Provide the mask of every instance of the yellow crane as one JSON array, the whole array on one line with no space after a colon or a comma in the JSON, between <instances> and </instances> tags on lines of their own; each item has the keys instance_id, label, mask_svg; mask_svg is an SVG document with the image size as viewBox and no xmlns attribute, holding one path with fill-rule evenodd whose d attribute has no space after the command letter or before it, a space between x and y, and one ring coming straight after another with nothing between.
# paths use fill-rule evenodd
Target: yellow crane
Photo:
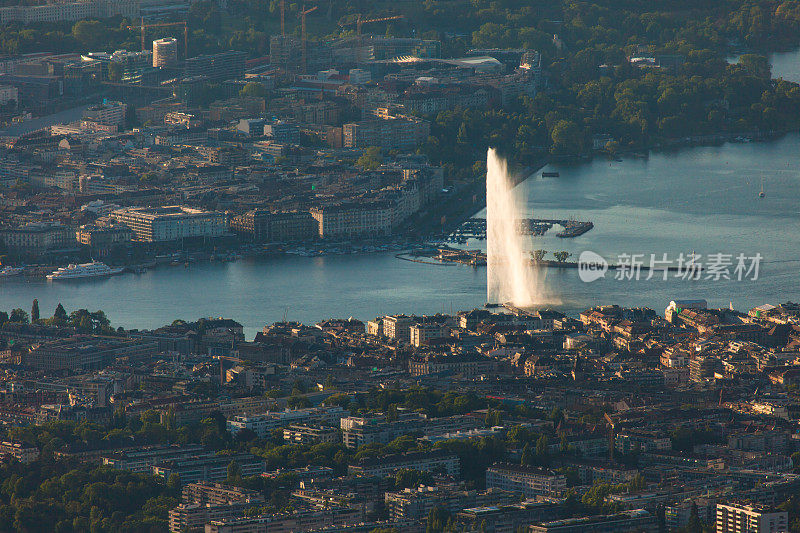
<instances>
[{"instance_id":1,"label":"yellow crane","mask_svg":"<svg viewBox=\"0 0 800 533\"><path fill-rule=\"evenodd\" d=\"M319 8L315 6L305 10L305 4L302 11L297 15L301 20L301 33L302 55L302 66L303 72L307 72L307 37L306 16Z\"/></svg>"},{"instance_id":2,"label":"yellow crane","mask_svg":"<svg viewBox=\"0 0 800 533\"><path fill-rule=\"evenodd\" d=\"M356 26L356 35L360 38L362 34L362 26L365 24L370 23L387 21L396 20L404 18L404 15L399 15L382 17L369 19L362 19L362 15L359 14L355 22L349 22L344 24L340 23L340 27L349 26L355 24Z\"/></svg>"},{"instance_id":3,"label":"yellow crane","mask_svg":"<svg viewBox=\"0 0 800 533\"><path fill-rule=\"evenodd\" d=\"M126 29L133 30L140 30L141 40L141 47L142 51L146 51L145 32L146 28L164 27L179 26L183 26L184 48L184 59L188 59L188 25L186 21L179 22L157 23L146 24L143 17L139 26L127 26Z\"/></svg>"}]
</instances>

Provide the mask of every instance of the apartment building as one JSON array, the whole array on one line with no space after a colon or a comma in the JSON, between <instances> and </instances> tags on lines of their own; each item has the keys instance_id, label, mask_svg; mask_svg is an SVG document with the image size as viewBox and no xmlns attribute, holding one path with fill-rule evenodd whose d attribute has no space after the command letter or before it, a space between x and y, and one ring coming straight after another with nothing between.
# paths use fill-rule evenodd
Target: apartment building
<instances>
[{"instance_id":1,"label":"apartment building","mask_svg":"<svg viewBox=\"0 0 800 533\"><path fill-rule=\"evenodd\" d=\"M531 533L657 533L659 529L658 517L641 508L612 515L599 515L546 522L530 526L527 531Z\"/></svg>"},{"instance_id":2,"label":"apartment building","mask_svg":"<svg viewBox=\"0 0 800 533\"><path fill-rule=\"evenodd\" d=\"M346 239L360 237L383 235L389 235L393 227L393 209L390 202L376 201L362 203L354 202L310 208L310 214L317 221L319 237L325 239Z\"/></svg>"},{"instance_id":3,"label":"apartment building","mask_svg":"<svg viewBox=\"0 0 800 533\"><path fill-rule=\"evenodd\" d=\"M261 459L253 455L244 453L240 454L204 456L167 460L152 466L152 474L168 479L173 473L178 475L182 483L191 483L203 481L210 482L221 482L227 478L228 467L232 462L238 464L242 477L256 476L266 472L266 463Z\"/></svg>"},{"instance_id":4,"label":"apartment building","mask_svg":"<svg viewBox=\"0 0 800 533\"><path fill-rule=\"evenodd\" d=\"M234 434L244 429L253 430L259 437L263 437L274 430L301 423L305 425L310 424L339 425L341 419L348 416L349 412L338 406L332 407L320 407L274 412L268 412L257 415L241 415L230 418L227 423L227 429Z\"/></svg>"},{"instance_id":5,"label":"apartment building","mask_svg":"<svg viewBox=\"0 0 800 533\"><path fill-rule=\"evenodd\" d=\"M440 472L450 476L458 476L460 472L460 463L457 456L441 450L429 452L416 452L361 460L357 464L348 466L348 474L369 477L383 477L394 475L399 469L410 469L422 472Z\"/></svg>"},{"instance_id":6,"label":"apartment building","mask_svg":"<svg viewBox=\"0 0 800 533\"><path fill-rule=\"evenodd\" d=\"M0 228L0 239L9 250L17 252L40 254L51 250L62 249L76 244L69 228L58 223L36 223L17 228Z\"/></svg>"},{"instance_id":7,"label":"apartment building","mask_svg":"<svg viewBox=\"0 0 800 533\"><path fill-rule=\"evenodd\" d=\"M121 470L125 470L136 473L149 474L154 465L161 462L176 459L183 459L195 457L207 457L212 456L213 452L208 451L199 445L178 446L174 445L154 445L103 455L102 464Z\"/></svg>"},{"instance_id":8,"label":"apartment building","mask_svg":"<svg viewBox=\"0 0 800 533\"><path fill-rule=\"evenodd\" d=\"M718 503L716 510L716 533L784 533L789 531L788 518L788 512L756 505L733 503L726 504Z\"/></svg>"},{"instance_id":9,"label":"apartment building","mask_svg":"<svg viewBox=\"0 0 800 533\"><path fill-rule=\"evenodd\" d=\"M502 464L498 463L488 468L486 472L486 488L496 488L508 491L523 493L527 497L535 497L540 495L551 496L556 496L566 491L566 477L549 470L514 464Z\"/></svg>"},{"instance_id":10,"label":"apartment building","mask_svg":"<svg viewBox=\"0 0 800 533\"><path fill-rule=\"evenodd\" d=\"M22 356L23 365L40 370L50 371L65 370L99 370L113 363L117 358L147 356L158 352L158 343L147 341L85 335L77 335L66 339L45 342L32 348Z\"/></svg>"},{"instance_id":11,"label":"apartment building","mask_svg":"<svg viewBox=\"0 0 800 533\"><path fill-rule=\"evenodd\" d=\"M30 446L17 442L3 441L0 444L0 458L5 457L11 457L24 464L27 464L36 460L40 455L38 447Z\"/></svg>"},{"instance_id":12,"label":"apartment building","mask_svg":"<svg viewBox=\"0 0 800 533\"><path fill-rule=\"evenodd\" d=\"M393 116L387 114L380 118L371 118L360 122L344 124L342 128L344 148L363 148L373 146L377 146L387 150L412 150L419 144L427 139L430 132L430 124L426 121L411 116Z\"/></svg>"},{"instance_id":13,"label":"apartment building","mask_svg":"<svg viewBox=\"0 0 800 533\"><path fill-rule=\"evenodd\" d=\"M163 242L195 237L217 237L223 235L226 230L226 221L224 213L212 211L205 211L182 206L166 206L162 207L135 207L125 208L112 212L110 216L118 222L125 224L133 230L136 240L143 242Z\"/></svg>"},{"instance_id":14,"label":"apartment building","mask_svg":"<svg viewBox=\"0 0 800 533\"><path fill-rule=\"evenodd\" d=\"M307 444L334 443L340 440L339 432L336 428L328 426L314 425L293 424L283 430L283 438L286 443Z\"/></svg>"}]
</instances>

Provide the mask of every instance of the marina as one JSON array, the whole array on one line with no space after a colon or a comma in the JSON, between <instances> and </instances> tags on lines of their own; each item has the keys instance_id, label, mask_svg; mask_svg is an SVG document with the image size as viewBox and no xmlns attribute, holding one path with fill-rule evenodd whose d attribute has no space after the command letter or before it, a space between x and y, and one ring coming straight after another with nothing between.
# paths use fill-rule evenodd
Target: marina
<instances>
[{"instance_id":1,"label":"marina","mask_svg":"<svg viewBox=\"0 0 800 533\"><path fill-rule=\"evenodd\" d=\"M572 219L550 219L524 218L515 221L516 230L519 235L544 236L554 226L559 225L564 229L555 235L561 238L570 238L580 236L594 228L594 224L590 221L580 221ZM473 217L467 220L446 238L446 242L451 242L463 244L469 239L486 240L487 224L486 219Z\"/></svg>"}]
</instances>

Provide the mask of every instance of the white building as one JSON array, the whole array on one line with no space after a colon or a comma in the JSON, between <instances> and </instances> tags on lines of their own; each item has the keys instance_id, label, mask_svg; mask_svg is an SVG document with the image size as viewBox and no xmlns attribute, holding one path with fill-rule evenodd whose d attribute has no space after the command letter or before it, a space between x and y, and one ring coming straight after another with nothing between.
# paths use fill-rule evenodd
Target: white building
<instances>
[{"instance_id":1,"label":"white building","mask_svg":"<svg viewBox=\"0 0 800 533\"><path fill-rule=\"evenodd\" d=\"M144 242L161 242L196 237L217 237L223 235L226 230L226 219L224 213L212 211L206 211L180 206L165 206L161 207L134 207L124 208L113 212L110 216L115 220L129 226L134 232L136 240Z\"/></svg>"},{"instance_id":2,"label":"white building","mask_svg":"<svg viewBox=\"0 0 800 533\"><path fill-rule=\"evenodd\" d=\"M788 513L753 505L723 504L717 504L716 533L783 533L789 531L788 520Z\"/></svg>"}]
</instances>

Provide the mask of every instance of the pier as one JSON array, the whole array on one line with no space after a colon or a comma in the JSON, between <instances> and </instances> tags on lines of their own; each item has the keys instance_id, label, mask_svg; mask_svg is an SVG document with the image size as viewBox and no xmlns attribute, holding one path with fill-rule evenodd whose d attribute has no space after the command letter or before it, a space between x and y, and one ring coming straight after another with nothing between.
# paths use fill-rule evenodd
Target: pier
<instances>
[{"instance_id":1,"label":"pier","mask_svg":"<svg viewBox=\"0 0 800 533\"><path fill-rule=\"evenodd\" d=\"M516 221L517 232L522 235L542 236L555 225L563 226L563 230L555 235L560 238L570 238L579 236L591 230L595 226L589 221L580 221L569 219L548 219L526 218ZM448 236L447 241L451 242L464 243L468 239L485 240L487 231L486 220L479 218L470 218L464 222L452 233Z\"/></svg>"}]
</instances>

